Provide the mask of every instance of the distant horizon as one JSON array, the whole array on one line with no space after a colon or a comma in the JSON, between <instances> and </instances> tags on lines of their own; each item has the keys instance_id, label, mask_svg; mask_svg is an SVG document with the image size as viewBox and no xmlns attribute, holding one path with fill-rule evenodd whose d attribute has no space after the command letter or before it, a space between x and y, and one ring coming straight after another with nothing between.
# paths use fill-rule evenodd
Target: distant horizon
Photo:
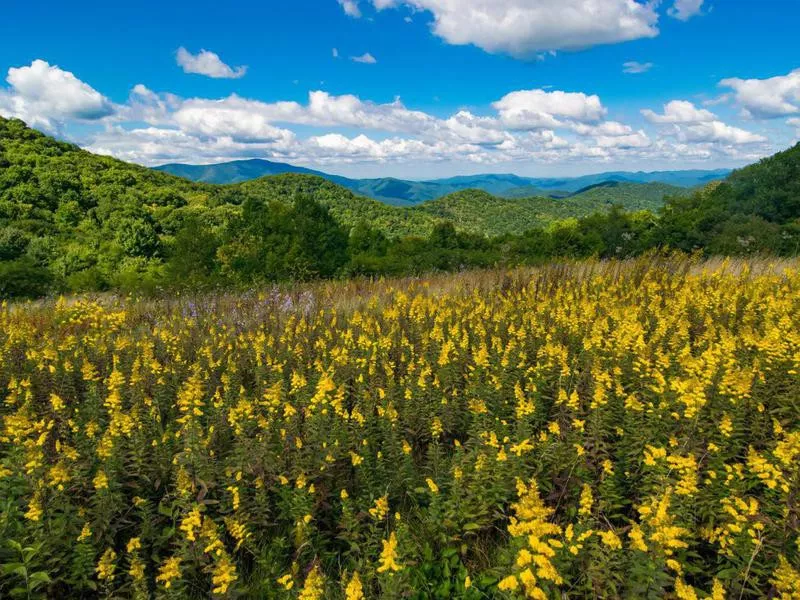
<instances>
[{"instance_id":1,"label":"distant horizon","mask_svg":"<svg viewBox=\"0 0 800 600\"><path fill-rule=\"evenodd\" d=\"M228 160L221 162L197 163L190 163L170 162L152 166L149 168L160 169L169 166L177 165L195 167L206 167L237 163L259 161L274 164L283 164L297 168L303 168L324 173L324 174L352 179L395 179L414 182L426 182L452 179L462 177L485 176L495 175L500 176L512 176L530 179L572 179L618 173L623 174L643 174L648 175L664 173L678 173L732 171L741 168L747 164L733 167L701 168L674 169L636 170L615 169L594 171L572 175L559 175L555 176L539 175L527 175L516 172L506 171L481 171L473 173L440 176L431 178L400 177L391 175L372 177L362 177L345 175L321 168L266 158L254 157Z\"/></svg>"}]
</instances>

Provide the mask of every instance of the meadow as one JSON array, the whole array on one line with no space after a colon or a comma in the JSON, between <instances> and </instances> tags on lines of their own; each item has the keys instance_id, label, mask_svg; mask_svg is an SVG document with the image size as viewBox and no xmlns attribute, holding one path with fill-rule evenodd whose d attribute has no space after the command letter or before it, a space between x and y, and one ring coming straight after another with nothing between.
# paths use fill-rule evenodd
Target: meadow
<instances>
[{"instance_id":1,"label":"meadow","mask_svg":"<svg viewBox=\"0 0 800 600\"><path fill-rule=\"evenodd\" d=\"M541 267L386 280L333 281L272 287L239 294L205 294L141 300L110 294L2 304L0 323L0 596L27 598L279 598L353 600L376 598L800 598L800 264L795 260L702 260L690 257L653 255L634 260L563 262Z\"/></svg>"}]
</instances>

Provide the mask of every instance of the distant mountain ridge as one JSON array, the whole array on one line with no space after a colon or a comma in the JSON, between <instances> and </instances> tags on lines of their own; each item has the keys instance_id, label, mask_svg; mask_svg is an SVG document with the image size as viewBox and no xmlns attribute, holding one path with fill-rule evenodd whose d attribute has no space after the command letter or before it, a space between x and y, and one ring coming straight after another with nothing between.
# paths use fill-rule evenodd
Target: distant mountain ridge
<instances>
[{"instance_id":1,"label":"distant mountain ridge","mask_svg":"<svg viewBox=\"0 0 800 600\"><path fill-rule=\"evenodd\" d=\"M503 198L518 198L541 196L558 198L571 196L597 185L611 182L639 184L664 184L677 187L692 188L726 177L732 171L728 169L642 172L629 172L617 171L567 178L532 178L509 174L485 174L462 176L423 181L406 180L394 178L353 179L303 167L260 159L248 159L208 165L191 165L175 163L162 165L154 169L198 182L218 184L240 183L268 175L295 173L317 175L342 186L357 194L376 199L386 203L401 206L410 206L469 189L477 189Z\"/></svg>"}]
</instances>

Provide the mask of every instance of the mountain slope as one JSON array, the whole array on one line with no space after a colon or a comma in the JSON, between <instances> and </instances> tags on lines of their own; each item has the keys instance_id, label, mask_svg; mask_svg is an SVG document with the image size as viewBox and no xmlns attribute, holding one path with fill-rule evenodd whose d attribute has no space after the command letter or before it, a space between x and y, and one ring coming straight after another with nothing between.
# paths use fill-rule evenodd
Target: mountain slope
<instances>
[{"instance_id":1,"label":"mountain slope","mask_svg":"<svg viewBox=\"0 0 800 600\"><path fill-rule=\"evenodd\" d=\"M306 194L328 208L336 220L349 227L362 222L382 231L390 237L406 235L428 235L436 220L429 215L413 208L392 206L382 202L358 195L343 187L321 177L295 173L263 177L258 179L237 184L231 188L245 197L256 198L266 201L274 200L281 201L289 200L298 194Z\"/></svg>"},{"instance_id":2,"label":"mountain slope","mask_svg":"<svg viewBox=\"0 0 800 600\"><path fill-rule=\"evenodd\" d=\"M301 173L327 176L324 173L301 167L259 159L250 159L211 165L192 165L175 163L158 166L154 169L182 177L192 181L217 184L228 184L251 180L267 175L274 175L288 173Z\"/></svg>"}]
</instances>

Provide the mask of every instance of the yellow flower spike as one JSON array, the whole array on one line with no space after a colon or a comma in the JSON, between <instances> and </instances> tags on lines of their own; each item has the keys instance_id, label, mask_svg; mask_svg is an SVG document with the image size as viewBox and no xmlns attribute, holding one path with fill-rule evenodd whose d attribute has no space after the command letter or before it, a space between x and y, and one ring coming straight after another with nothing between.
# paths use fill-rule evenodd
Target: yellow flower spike
<instances>
[{"instance_id":1,"label":"yellow flower spike","mask_svg":"<svg viewBox=\"0 0 800 600\"><path fill-rule=\"evenodd\" d=\"M384 519L388 513L389 510L388 495L384 495L376 500L374 506L369 509L369 513L376 521L380 521Z\"/></svg>"},{"instance_id":2,"label":"yellow flower spike","mask_svg":"<svg viewBox=\"0 0 800 600\"><path fill-rule=\"evenodd\" d=\"M502 591L507 591L512 592L517 590L519 586L519 581L516 576L510 575L501 580L498 584L498 588Z\"/></svg>"},{"instance_id":3,"label":"yellow flower spike","mask_svg":"<svg viewBox=\"0 0 800 600\"><path fill-rule=\"evenodd\" d=\"M397 561L398 556L397 549L398 543L395 532L392 532L388 540L383 540L382 543L383 548L380 557L380 564L376 570L378 574L388 572L390 573L399 571L403 568Z\"/></svg>"},{"instance_id":4,"label":"yellow flower spike","mask_svg":"<svg viewBox=\"0 0 800 600\"><path fill-rule=\"evenodd\" d=\"M676 597L680 600L698 600L697 594L693 587L687 584L679 577L675 581L675 593Z\"/></svg>"},{"instance_id":5,"label":"yellow flower spike","mask_svg":"<svg viewBox=\"0 0 800 600\"><path fill-rule=\"evenodd\" d=\"M171 588L173 582L181 577L181 573L180 569L181 559L180 557L169 557L162 565L156 578L156 582L163 584L166 589Z\"/></svg>"},{"instance_id":6,"label":"yellow flower spike","mask_svg":"<svg viewBox=\"0 0 800 600\"><path fill-rule=\"evenodd\" d=\"M112 548L107 548L101 557L96 568L98 579L110 582L114 580L116 567L115 562L117 555Z\"/></svg>"},{"instance_id":7,"label":"yellow flower spike","mask_svg":"<svg viewBox=\"0 0 800 600\"><path fill-rule=\"evenodd\" d=\"M184 532L186 539L191 542L196 541L198 533L202 526L203 518L199 506L195 506L182 520L180 526L180 530Z\"/></svg>"},{"instance_id":8,"label":"yellow flower spike","mask_svg":"<svg viewBox=\"0 0 800 600\"><path fill-rule=\"evenodd\" d=\"M358 571L355 571L345 587L345 596L346 600L364 600L363 586Z\"/></svg>"},{"instance_id":9,"label":"yellow flower spike","mask_svg":"<svg viewBox=\"0 0 800 600\"><path fill-rule=\"evenodd\" d=\"M598 532L598 536L599 535L603 544L610 548L612 550L618 550L622 549L622 544L620 539L614 531L608 530Z\"/></svg>"},{"instance_id":10,"label":"yellow flower spike","mask_svg":"<svg viewBox=\"0 0 800 600\"><path fill-rule=\"evenodd\" d=\"M579 509L578 514L582 516L591 516L594 499L591 486L588 484L583 484L579 502Z\"/></svg>"},{"instance_id":11,"label":"yellow flower spike","mask_svg":"<svg viewBox=\"0 0 800 600\"><path fill-rule=\"evenodd\" d=\"M222 595L227 593L230 586L237 581L238 578L235 565L231 561L227 555L223 555L215 564L212 574L212 594L217 594Z\"/></svg>"}]
</instances>

